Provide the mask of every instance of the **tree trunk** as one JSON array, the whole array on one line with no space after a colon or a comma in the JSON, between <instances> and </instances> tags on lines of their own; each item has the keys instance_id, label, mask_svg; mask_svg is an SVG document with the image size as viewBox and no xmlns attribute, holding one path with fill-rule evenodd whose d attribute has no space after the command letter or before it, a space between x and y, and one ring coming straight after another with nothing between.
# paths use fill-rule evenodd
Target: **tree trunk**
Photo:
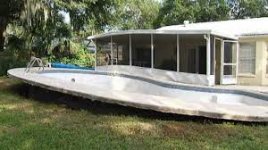
<instances>
[{"instance_id":1,"label":"tree trunk","mask_svg":"<svg viewBox=\"0 0 268 150\"><path fill-rule=\"evenodd\" d=\"M4 40L3 31L4 30L0 29L0 52L3 51L4 47Z\"/></svg>"},{"instance_id":2,"label":"tree trunk","mask_svg":"<svg viewBox=\"0 0 268 150\"><path fill-rule=\"evenodd\" d=\"M0 16L0 52L4 50L4 43L5 39L4 35L3 35L6 28L7 24L6 18L2 16Z\"/></svg>"}]
</instances>

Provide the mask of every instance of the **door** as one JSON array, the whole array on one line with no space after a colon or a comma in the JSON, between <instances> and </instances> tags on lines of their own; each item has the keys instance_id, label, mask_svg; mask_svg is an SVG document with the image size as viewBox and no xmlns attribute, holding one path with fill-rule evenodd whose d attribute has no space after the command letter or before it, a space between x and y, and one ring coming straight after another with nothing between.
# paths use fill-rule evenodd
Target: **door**
<instances>
[{"instance_id":1,"label":"door","mask_svg":"<svg viewBox=\"0 0 268 150\"><path fill-rule=\"evenodd\" d=\"M221 72L220 79L220 84L237 84L237 70L238 52L238 43L237 41L223 40L222 39L221 50L221 65L220 74Z\"/></svg>"}]
</instances>

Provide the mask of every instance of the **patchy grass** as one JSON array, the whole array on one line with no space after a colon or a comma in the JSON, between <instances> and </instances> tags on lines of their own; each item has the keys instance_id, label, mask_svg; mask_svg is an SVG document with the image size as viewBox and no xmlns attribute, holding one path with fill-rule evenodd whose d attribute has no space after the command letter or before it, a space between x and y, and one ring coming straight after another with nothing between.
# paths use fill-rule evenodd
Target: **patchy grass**
<instances>
[{"instance_id":1,"label":"patchy grass","mask_svg":"<svg viewBox=\"0 0 268 150\"><path fill-rule=\"evenodd\" d=\"M22 83L3 77L0 80L0 149L90 149L171 149L239 149L243 150L250 149L268 149L268 126L257 124L246 124L230 122L217 122L206 120L197 121L190 119L175 119L180 116L166 117L162 117L163 114L135 109L113 106L102 104L92 104L91 108L86 110L72 109L61 104L49 103L31 99L23 96L23 90L18 89Z\"/></svg>"}]
</instances>

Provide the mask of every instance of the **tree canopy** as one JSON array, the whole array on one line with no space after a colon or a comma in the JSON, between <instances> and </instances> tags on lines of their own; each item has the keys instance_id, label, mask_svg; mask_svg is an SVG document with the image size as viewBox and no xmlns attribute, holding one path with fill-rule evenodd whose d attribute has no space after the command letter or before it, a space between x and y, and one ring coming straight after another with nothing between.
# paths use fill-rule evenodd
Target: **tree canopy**
<instances>
[{"instance_id":1,"label":"tree canopy","mask_svg":"<svg viewBox=\"0 0 268 150\"><path fill-rule=\"evenodd\" d=\"M115 29L119 29L123 30L128 29L146 29L153 28L153 23L154 21L157 17L159 10L159 4L157 1L153 0L125 0L118 0L116 4L116 8L114 12L112 25L111 27Z\"/></svg>"},{"instance_id":2,"label":"tree canopy","mask_svg":"<svg viewBox=\"0 0 268 150\"><path fill-rule=\"evenodd\" d=\"M231 17L237 19L247 18L262 17L267 17L268 15L268 1L266 0L228 0L228 3L231 10Z\"/></svg>"},{"instance_id":3,"label":"tree canopy","mask_svg":"<svg viewBox=\"0 0 268 150\"><path fill-rule=\"evenodd\" d=\"M157 27L166 25L181 24L184 20L188 20L191 22L199 22L214 21L232 19L236 19L261 17L268 16L267 1L265 0L164 0L162 7L160 9L159 14L155 22L154 21L154 26Z\"/></svg>"},{"instance_id":4,"label":"tree canopy","mask_svg":"<svg viewBox=\"0 0 268 150\"><path fill-rule=\"evenodd\" d=\"M7 25L14 20L19 18L19 14L21 10L23 7L23 1L15 0L3 0L1 1L0 2L0 51L2 51L4 46L4 42L5 38L3 34L6 29Z\"/></svg>"}]
</instances>

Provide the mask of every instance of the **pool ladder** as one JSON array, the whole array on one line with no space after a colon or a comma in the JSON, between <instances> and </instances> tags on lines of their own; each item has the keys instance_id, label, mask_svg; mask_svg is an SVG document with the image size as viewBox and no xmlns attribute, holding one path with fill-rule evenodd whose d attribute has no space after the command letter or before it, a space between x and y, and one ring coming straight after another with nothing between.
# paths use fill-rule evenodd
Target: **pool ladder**
<instances>
[{"instance_id":1,"label":"pool ladder","mask_svg":"<svg viewBox=\"0 0 268 150\"><path fill-rule=\"evenodd\" d=\"M40 58L34 57L32 55L30 62L28 63L26 68L25 69L25 73L27 73L31 71L29 70L33 67L36 62L38 66L38 68L39 66L38 71L42 68L42 70L44 70L44 66L45 67L42 60Z\"/></svg>"}]
</instances>

